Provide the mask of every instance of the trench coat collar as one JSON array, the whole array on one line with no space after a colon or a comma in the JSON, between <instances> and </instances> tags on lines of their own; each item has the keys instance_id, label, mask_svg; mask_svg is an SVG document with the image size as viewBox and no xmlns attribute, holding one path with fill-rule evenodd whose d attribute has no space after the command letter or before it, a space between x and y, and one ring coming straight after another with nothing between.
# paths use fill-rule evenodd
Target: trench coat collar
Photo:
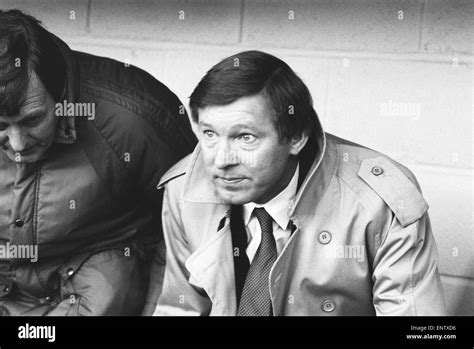
<instances>
[{"instance_id":1,"label":"trench coat collar","mask_svg":"<svg viewBox=\"0 0 474 349\"><path fill-rule=\"evenodd\" d=\"M233 253L228 253L233 249L232 242L230 224L230 219L226 219L224 226L215 233L210 236L212 237L190 255L190 257L186 260L185 265L191 275L190 282L197 282L196 286L201 287L204 289L212 302L214 310L221 315L235 315L237 310L234 262ZM224 297L226 302L221 302ZM228 211L225 215L228 216Z\"/></svg>"},{"instance_id":2,"label":"trench coat collar","mask_svg":"<svg viewBox=\"0 0 474 349\"><path fill-rule=\"evenodd\" d=\"M198 143L191 157L191 159L186 172L186 178L183 190L183 199L184 201L200 203L225 204L219 197L211 178L207 173L205 168L201 151L200 143Z\"/></svg>"},{"instance_id":3,"label":"trench coat collar","mask_svg":"<svg viewBox=\"0 0 474 349\"><path fill-rule=\"evenodd\" d=\"M314 216L318 203L325 193L335 171L337 151L333 142L328 140L327 134L323 132L319 141L319 151L307 173L304 180L298 190L296 195L294 204L289 207L289 215L293 223L299 228L303 226Z\"/></svg>"}]
</instances>

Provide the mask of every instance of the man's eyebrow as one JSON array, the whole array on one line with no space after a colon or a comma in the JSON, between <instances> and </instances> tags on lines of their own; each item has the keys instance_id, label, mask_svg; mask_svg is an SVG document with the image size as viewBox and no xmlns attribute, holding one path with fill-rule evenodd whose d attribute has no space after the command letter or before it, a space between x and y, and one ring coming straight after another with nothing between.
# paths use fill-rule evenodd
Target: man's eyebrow
<instances>
[{"instance_id":1,"label":"man's eyebrow","mask_svg":"<svg viewBox=\"0 0 474 349\"><path fill-rule=\"evenodd\" d=\"M199 126L206 127L207 127L211 128L212 126L204 122L200 121L198 122Z\"/></svg>"},{"instance_id":2,"label":"man's eyebrow","mask_svg":"<svg viewBox=\"0 0 474 349\"><path fill-rule=\"evenodd\" d=\"M234 125L229 129L233 131L243 129L250 129L254 130L259 128L254 124L253 123L249 124L238 124ZM200 125L198 126L212 128L212 125L210 125L207 123L199 121L198 123Z\"/></svg>"},{"instance_id":3,"label":"man's eyebrow","mask_svg":"<svg viewBox=\"0 0 474 349\"><path fill-rule=\"evenodd\" d=\"M44 116L46 112L46 108L38 108L36 109L31 111L25 114L17 114L8 116L6 115L0 115L0 118L3 118L8 117L10 121L18 123L21 123L35 117L40 116Z\"/></svg>"}]
</instances>

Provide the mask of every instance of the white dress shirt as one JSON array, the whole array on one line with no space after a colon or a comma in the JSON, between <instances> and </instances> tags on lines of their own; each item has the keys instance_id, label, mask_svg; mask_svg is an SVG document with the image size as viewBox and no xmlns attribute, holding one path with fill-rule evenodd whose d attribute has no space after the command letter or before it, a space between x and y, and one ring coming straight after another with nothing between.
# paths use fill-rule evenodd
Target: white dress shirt
<instances>
[{"instance_id":1,"label":"white dress shirt","mask_svg":"<svg viewBox=\"0 0 474 349\"><path fill-rule=\"evenodd\" d=\"M291 227L289 224L290 219L289 214L290 203L294 201L296 195L299 172L299 165L298 165L292 178L287 187L271 200L266 203L261 205L252 202L243 205L243 216L248 238L248 244L246 250L248 258L251 263L261 242L261 228L257 218L252 213L255 208L263 207L273 219L273 234L276 241L277 252L279 255L291 236Z\"/></svg>"}]
</instances>

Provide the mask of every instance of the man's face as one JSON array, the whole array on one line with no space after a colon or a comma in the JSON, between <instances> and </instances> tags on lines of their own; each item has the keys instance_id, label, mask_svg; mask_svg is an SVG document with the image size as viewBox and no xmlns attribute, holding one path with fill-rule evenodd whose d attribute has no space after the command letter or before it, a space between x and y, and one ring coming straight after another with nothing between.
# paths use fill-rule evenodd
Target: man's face
<instances>
[{"instance_id":1,"label":"man's face","mask_svg":"<svg viewBox=\"0 0 474 349\"><path fill-rule=\"evenodd\" d=\"M290 181L296 166L296 159L290 155L296 156L307 141L290 140L286 142L281 142L275 123L265 100L261 95L244 97L228 105L222 106L210 106L200 110L198 127L201 147L205 166L208 173L211 177L219 195L226 203L239 205L250 202L264 203L276 196Z\"/></svg>"},{"instance_id":2,"label":"man's face","mask_svg":"<svg viewBox=\"0 0 474 349\"><path fill-rule=\"evenodd\" d=\"M55 105L54 101L41 82L33 72L27 88L26 98L20 110L19 115L4 116L0 116L0 147L12 161L30 163L38 161L50 147L53 141L57 124L57 118L54 113L55 109Z\"/></svg>"}]
</instances>

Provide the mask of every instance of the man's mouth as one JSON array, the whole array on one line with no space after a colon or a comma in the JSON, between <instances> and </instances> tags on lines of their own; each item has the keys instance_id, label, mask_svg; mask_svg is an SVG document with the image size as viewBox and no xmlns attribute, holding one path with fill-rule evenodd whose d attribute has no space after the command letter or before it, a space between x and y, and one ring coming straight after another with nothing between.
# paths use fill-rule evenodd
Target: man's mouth
<instances>
[{"instance_id":1,"label":"man's mouth","mask_svg":"<svg viewBox=\"0 0 474 349\"><path fill-rule=\"evenodd\" d=\"M34 147L30 147L21 152L19 152L20 155L25 156L30 154L34 151Z\"/></svg>"},{"instance_id":2,"label":"man's mouth","mask_svg":"<svg viewBox=\"0 0 474 349\"><path fill-rule=\"evenodd\" d=\"M21 158L26 157L33 154L35 151L35 147L33 146L30 147L20 152L16 152L12 149L8 147L2 147L4 151L8 152L9 153L14 157L19 157Z\"/></svg>"},{"instance_id":3,"label":"man's mouth","mask_svg":"<svg viewBox=\"0 0 474 349\"><path fill-rule=\"evenodd\" d=\"M241 182L247 178L244 177L216 177L216 180L224 184L228 185L232 185L237 184Z\"/></svg>"},{"instance_id":4,"label":"man's mouth","mask_svg":"<svg viewBox=\"0 0 474 349\"><path fill-rule=\"evenodd\" d=\"M16 152L12 151L12 153L16 155L25 156L29 155L34 152L34 147L32 146L20 152Z\"/></svg>"}]
</instances>

